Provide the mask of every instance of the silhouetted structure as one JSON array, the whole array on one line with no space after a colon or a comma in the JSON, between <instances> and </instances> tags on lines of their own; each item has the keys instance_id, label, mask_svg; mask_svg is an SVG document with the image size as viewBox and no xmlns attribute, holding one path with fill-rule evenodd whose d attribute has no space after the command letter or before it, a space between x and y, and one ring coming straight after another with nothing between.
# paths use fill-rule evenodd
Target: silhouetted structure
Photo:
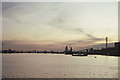
<instances>
[{"instance_id":1,"label":"silhouetted structure","mask_svg":"<svg viewBox=\"0 0 120 80\"><path fill-rule=\"evenodd\" d=\"M114 46L116 47L120 47L120 42L115 42Z\"/></svg>"},{"instance_id":2,"label":"silhouetted structure","mask_svg":"<svg viewBox=\"0 0 120 80\"><path fill-rule=\"evenodd\" d=\"M99 49L95 49L91 48L90 49L86 49L83 51L73 51L71 44L68 49L68 46L65 47L65 51L61 51L61 52L51 50L49 51L44 50L44 51L35 50L25 51L21 51L9 49L7 50L2 50L2 53L39 53L37 54L42 53L46 53L44 54L50 53L55 54L53 53L60 54L68 54L77 56L78 54L78 56L82 55L85 56L89 54L94 55L103 55L116 56L120 56L120 42L115 42L113 47L108 47L108 40L106 36L106 48Z\"/></svg>"},{"instance_id":3,"label":"silhouetted structure","mask_svg":"<svg viewBox=\"0 0 120 80\"><path fill-rule=\"evenodd\" d=\"M68 46L66 46L65 51L66 54L68 51Z\"/></svg>"},{"instance_id":4,"label":"silhouetted structure","mask_svg":"<svg viewBox=\"0 0 120 80\"><path fill-rule=\"evenodd\" d=\"M106 48L108 48L108 37L106 37Z\"/></svg>"},{"instance_id":5,"label":"silhouetted structure","mask_svg":"<svg viewBox=\"0 0 120 80\"><path fill-rule=\"evenodd\" d=\"M116 55L120 56L120 42L115 42L114 54L112 55Z\"/></svg>"},{"instance_id":6,"label":"silhouetted structure","mask_svg":"<svg viewBox=\"0 0 120 80\"><path fill-rule=\"evenodd\" d=\"M116 56L120 56L120 42L115 42L114 45L114 47L111 47L103 48L100 50L94 50L92 47L89 51L88 54L102 55Z\"/></svg>"},{"instance_id":7,"label":"silhouetted structure","mask_svg":"<svg viewBox=\"0 0 120 80\"><path fill-rule=\"evenodd\" d=\"M2 50L2 53L39 53L37 54L42 53L46 53L44 54L50 53L63 54L63 52L54 51L50 50L52 51L45 51L47 50L41 51L34 50L28 51L18 51L10 49L6 50Z\"/></svg>"},{"instance_id":8,"label":"silhouetted structure","mask_svg":"<svg viewBox=\"0 0 120 80\"><path fill-rule=\"evenodd\" d=\"M70 48L69 50L67 45L65 48L65 49L64 53L66 54L70 54L71 56L73 52L72 51L72 46L70 44Z\"/></svg>"},{"instance_id":9,"label":"silhouetted structure","mask_svg":"<svg viewBox=\"0 0 120 80\"><path fill-rule=\"evenodd\" d=\"M72 46L70 44L70 52L72 52Z\"/></svg>"},{"instance_id":10,"label":"silhouetted structure","mask_svg":"<svg viewBox=\"0 0 120 80\"><path fill-rule=\"evenodd\" d=\"M86 49L86 52L80 51L74 51L73 53L72 49L73 51L71 44L69 50L67 45L65 48L65 52L64 50L65 54L65 55L69 55L67 54L74 56L87 56L88 54L88 49Z\"/></svg>"}]
</instances>

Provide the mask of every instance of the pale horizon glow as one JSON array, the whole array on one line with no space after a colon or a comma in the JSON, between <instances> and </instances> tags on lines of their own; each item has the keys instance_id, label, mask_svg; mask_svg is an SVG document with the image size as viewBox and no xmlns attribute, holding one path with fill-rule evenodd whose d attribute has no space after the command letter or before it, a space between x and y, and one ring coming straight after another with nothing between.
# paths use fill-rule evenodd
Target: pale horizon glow
<instances>
[{"instance_id":1,"label":"pale horizon glow","mask_svg":"<svg viewBox=\"0 0 120 80\"><path fill-rule=\"evenodd\" d=\"M116 2L100 2L102 3L96 2L87 2L83 3L79 2L3 2L2 6L2 10L3 16L2 14L3 24L3 49L10 49L8 48L19 50L29 50L33 49L46 50L56 50L60 51L64 50L65 46L70 44L72 45L74 50L78 50L95 46L95 48L104 47L105 40L105 36L109 38L109 42L112 43L118 41L118 3Z\"/></svg>"}]
</instances>

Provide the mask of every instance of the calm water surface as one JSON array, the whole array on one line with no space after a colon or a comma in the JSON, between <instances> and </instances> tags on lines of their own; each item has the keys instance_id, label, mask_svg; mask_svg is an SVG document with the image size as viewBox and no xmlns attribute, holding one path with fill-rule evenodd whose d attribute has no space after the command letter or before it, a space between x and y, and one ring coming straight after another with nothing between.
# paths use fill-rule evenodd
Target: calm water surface
<instances>
[{"instance_id":1,"label":"calm water surface","mask_svg":"<svg viewBox=\"0 0 120 80\"><path fill-rule=\"evenodd\" d=\"M65 55L61 54L35 54L37 53L32 54L28 54L24 53L25 54L3 54L3 78L118 78L118 57L109 56L91 55L82 57L78 56ZM96 56L97 58L94 57Z\"/></svg>"}]
</instances>

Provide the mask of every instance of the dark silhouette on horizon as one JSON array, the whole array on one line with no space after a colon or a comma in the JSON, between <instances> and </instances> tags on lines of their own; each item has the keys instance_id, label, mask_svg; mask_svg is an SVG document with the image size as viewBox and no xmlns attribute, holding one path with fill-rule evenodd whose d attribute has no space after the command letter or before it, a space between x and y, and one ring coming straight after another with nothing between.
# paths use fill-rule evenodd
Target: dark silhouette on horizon
<instances>
[{"instance_id":1,"label":"dark silhouette on horizon","mask_svg":"<svg viewBox=\"0 0 120 80\"><path fill-rule=\"evenodd\" d=\"M25 51L11 50L13 49L4 50L0 51L0 52L5 53L39 53L37 54L42 53L49 54L47 53L58 54L63 54L67 55L68 54L74 56L80 56L95 55L103 55L116 56L120 56L120 40L119 42L115 42L114 45L114 47L109 47L108 44L108 37L106 37L105 41L106 39L106 46L105 44L106 48L98 49L91 48L87 49L86 49L83 51L73 51L72 46L70 45L65 47L65 51L55 51L51 50L49 51L45 50L43 51L35 50Z\"/></svg>"}]
</instances>

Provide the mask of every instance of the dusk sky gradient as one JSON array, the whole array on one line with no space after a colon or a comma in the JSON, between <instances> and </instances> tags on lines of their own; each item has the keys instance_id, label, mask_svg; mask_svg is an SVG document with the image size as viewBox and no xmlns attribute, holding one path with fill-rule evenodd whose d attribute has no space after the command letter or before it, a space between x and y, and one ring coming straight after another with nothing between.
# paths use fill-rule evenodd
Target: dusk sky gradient
<instances>
[{"instance_id":1,"label":"dusk sky gradient","mask_svg":"<svg viewBox=\"0 0 120 80\"><path fill-rule=\"evenodd\" d=\"M4 2L2 3L3 31L3 49L10 49L8 48L19 50L31 50L35 49L40 50L50 50L63 51L65 46L70 44L72 45L74 50L84 49L86 48L93 47L97 48L102 47L104 47L105 39L105 37L109 37L109 43L118 41L118 4L114 2L84 2L86 3L80 2Z\"/></svg>"}]
</instances>

